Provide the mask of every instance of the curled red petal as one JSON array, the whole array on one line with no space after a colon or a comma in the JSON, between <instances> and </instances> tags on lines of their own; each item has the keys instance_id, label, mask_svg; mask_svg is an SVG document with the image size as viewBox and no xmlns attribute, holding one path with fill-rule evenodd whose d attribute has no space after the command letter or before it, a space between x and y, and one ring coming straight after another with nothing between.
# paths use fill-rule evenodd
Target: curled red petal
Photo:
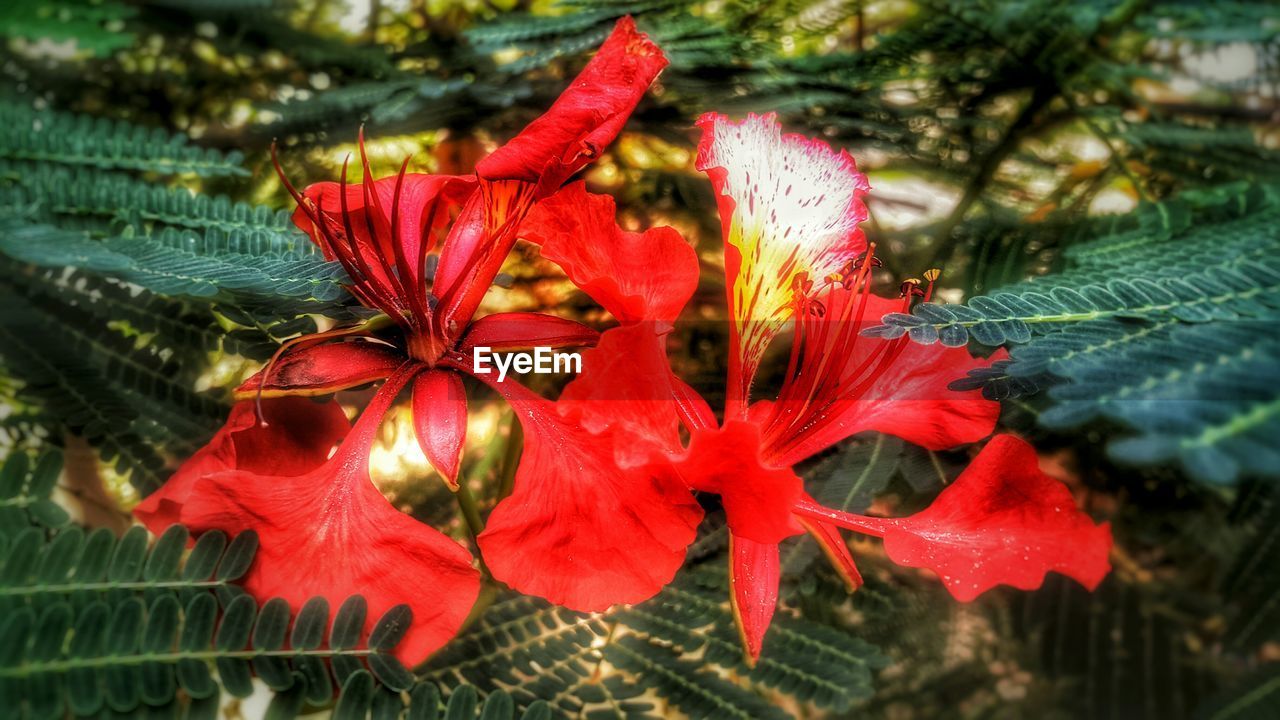
<instances>
[{"instance_id":1,"label":"curled red petal","mask_svg":"<svg viewBox=\"0 0 1280 720\"><path fill-rule=\"evenodd\" d=\"M665 464L626 467L615 461L615 444L629 440L612 429L596 435L563 418L554 405L513 382L495 383L487 375L484 379L507 398L522 423L525 441L512 495L498 503L477 540L492 575L516 590L580 611L602 611L615 604L639 602L653 596L675 576L703 513L696 500Z\"/></svg>"},{"instance_id":2,"label":"curled red petal","mask_svg":"<svg viewBox=\"0 0 1280 720\"><path fill-rule=\"evenodd\" d=\"M595 344L600 335L597 331L573 320L540 313L522 312L509 312L487 315L470 324L459 346L459 351L467 356L477 347L512 349L516 348L585 346Z\"/></svg>"},{"instance_id":3,"label":"curled red petal","mask_svg":"<svg viewBox=\"0 0 1280 720\"><path fill-rule=\"evenodd\" d=\"M478 594L480 579L468 552L451 538L395 509L369 480L369 452L383 414L416 369L410 368L393 376L379 391L339 450L318 468L297 477L267 476L241 470L208 475L198 483L182 508L181 521L197 533L218 530L231 534L255 530L261 545L243 585L260 602L276 596L286 599L295 612L312 596L325 597L333 608L354 594L364 595L370 609L365 631L370 631L378 618L397 604L407 603L413 611L413 623L395 652L405 664L416 664L457 634Z\"/></svg>"},{"instance_id":4,"label":"curled red petal","mask_svg":"<svg viewBox=\"0 0 1280 720\"><path fill-rule=\"evenodd\" d=\"M210 474L232 470L242 470L263 475L296 476L311 471L325 461L333 447L346 436L350 428L345 414L336 402L318 403L306 398L265 399L261 404L264 422L259 422L256 404L250 401L240 402L233 406L227 421L208 443L183 463L164 485L134 508L133 514L156 535L178 521L182 505L188 500L200 479Z\"/></svg>"},{"instance_id":5,"label":"curled red petal","mask_svg":"<svg viewBox=\"0 0 1280 720\"><path fill-rule=\"evenodd\" d=\"M466 434L467 414L467 400L461 376L454 371L433 369L422 372L414 380L412 394L413 418L416 436L424 453L432 465L442 476L453 491L458 489L458 473Z\"/></svg>"},{"instance_id":6,"label":"curled red petal","mask_svg":"<svg viewBox=\"0 0 1280 720\"><path fill-rule=\"evenodd\" d=\"M730 540L730 555L731 607L750 663L754 664L760 655L764 638L776 608L780 578L779 549L777 543L759 543L731 533Z\"/></svg>"},{"instance_id":7,"label":"curled red petal","mask_svg":"<svg viewBox=\"0 0 1280 720\"><path fill-rule=\"evenodd\" d=\"M649 86L667 63L662 51L643 34L638 32L632 19L626 16L618 21L613 31L592 59L546 113L536 119L505 145L477 164L477 175L488 180L516 180L538 184L541 195L551 194L573 174L596 158L618 133Z\"/></svg>"},{"instance_id":8,"label":"curled red petal","mask_svg":"<svg viewBox=\"0 0 1280 720\"><path fill-rule=\"evenodd\" d=\"M693 430L688 450L676 463L676 470L688 485L694 489L720 494L730 529L736 535L758 543L775 543L804 531L792 517L792 508L803 497L803 482L790 468L767 466L762 463L760 456L761 443L759 426L752 422L729 420L720 429Z\"/></svg>"},{"instance_id":9,"label":"curled red petal","mask_svg":"<svg viewBox=\"0 0 1280 720\"><path fill-rule=\"evenodd\" d=\"M1040 471L1033 447L1011 435L999 435L989 442L960 477L925 510L907 518L893 519L851 517L847 523L835 517L827 518L855 530L883 535L887 555L896 563L933 570L956 599L966 602L1001 583L1027 590L1038 588L1049 570L1063 573L1093 590L1110 570L1109 555L1113 540L1107 523L1096 524L1077 507L1067 487Z\"/></svg>"},{"instance_id":10,"label":"curled red petal","mask_svg":"<svg viewBox=\"0 0 1280 720\"><path fill-rule=\"evenodd\" d=\"M666 227L652 228L641 233L624 231L615 221L616 207L612 197L587 193L584 182L569 185L535 206L524 220L521 230L522 237L541 245L541 254L562 268L570 280L624 324L644 321L674 322L697 287L699 268L696 252L674 229Z\"/></svg>"},{"instance_id":11,"label":"curled red petal","mask_svg":"<svg viewBox=\"0 0 1280 720\"><path fill-rule=\"evenodd\" d=\"M441 331L448 333L450 323L460 326L472 317L483 295L516 240L519 226L534 201L554 193L568 178L594 160L616 136L654 78L667 63L660 50L637 30L630 18L622 18L591 61L545 114L533 121L513 139L476 165L481 191L464 210L444 244L434 292L439 299Z\"/></svg>"},{"instance_id":12,"label":"curled red petal","mask_svg":"<svg viewBox=\"0 0 1280 720\"><path fill-rule=\"evenodd\" d=\"M397 349L377 343L362 341L353 341L315 345L288 351L273 364L249 378L235 390L235 397L244 399L257 397L260 390L263 398L290 395L312 396L328 394L387 378L405 361L405 356Z\"/></svg>"}]
</instances>

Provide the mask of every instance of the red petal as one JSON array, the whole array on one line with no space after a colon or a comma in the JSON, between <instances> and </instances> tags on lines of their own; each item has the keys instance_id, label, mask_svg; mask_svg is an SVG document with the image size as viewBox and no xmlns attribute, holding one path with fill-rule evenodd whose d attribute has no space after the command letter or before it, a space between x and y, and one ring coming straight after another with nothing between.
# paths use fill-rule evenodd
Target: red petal
<instances>
[{"instance_id":1,"label":"red petal","mask_svg":"<svg viewBox=\"0 0 1280 720\"><path fill-rule=\"evenodd\" d=\"M407 359L400 351L382 344L360 341L316 345L289 351L271 366L255 374L234 391L237 398L255 398L261 386L262 398L289 395L324 395L383 379L391 375ZM264 371L270 373L263 388Z\"/></svg>"},{"instance_id":2,"label":"red petal","mask_svg":"<svg viewBox=\"0 0 1280 720\"><path fill-rule=\"evenodd\" d=\"M534 200L553 194L570 176L594 160L615 137L654 78L667 63L660 50L635 29L632 19L623 17L592 60L546 113L531 123L520 134L476 165L483 197L466 208L445 242L434 291L440 302L440 316L446 329L451 322L460 326L470 319L514 242L519 225Z\"/></svg>"},{"instance_id":3,"label":"red petal","mask_svg":"<svg viewBox=\"0 0 1280 720\"><path fill-rule=\"evenodd\" d=\"M466 355L471 354L475 347L504 348L559 347L594 345L600 335L594 330L573 320L539 313L521 312L509 312L489 315L471 323L459 347L459 351Z\"/></svg>"},{"instance_id":4,"label":"red petal","mask_svg":"<svg viewBox=\"0 0 1280 720\"><path fill-rule=\"evenodd\" d=\"M731 605L750 663L754 664L760 654L764 636L769 626L776 607L780 577L779 551L776 543L758 543L732 533L730 537L731 589Z\"/></svg>"},{"instance_id":5,"label":"red petal","mask_svg":"<svg viewBox=\"0 0 1280 720\"><path fill-rule=\"evenodd\" d=\"M542 196L552 193L573 174L596 158L618 133L651 83L668 63L660 49L637 31L631 18L625 17L618 21L612 33L593 58L546 113L532 122L514 138L477 165L477 175L488 180L516 180L539 184Z\"/></svg>"},{"instance_id":6,"label":"red petal","mask_svg":"<svg viewBox=\"0 0 1280 720\"><path fill-rule=\"evenodd\" d=\"M323 463L336 443L341 442L349 430L348 420L337 402L317 403L305 398L265 399L261 404L265 423L259 424L254 401L239 402L233 407L226 423L205 446L190 457L160 489L150 495L134 508L134 516L156 535L178 521L179 512L200 479L209 474L236 469L262 474L285 476L302 475Z\"/></svg>"},{"instance_id":7,"label":"red petal","mask_svg":"<svg viewBox=\"0 0 1280 720\"><path fill-rule=\"evenodd\" d=\"M1000 583L1027 590L1039 588L1047 571L1057 571L1077 580L1092 590L1110 570L1109 555L1113 540L1107 523L1096 525L1078 508L1066 487L1040 471L1035 450L1024 441L1009 435L998 435L987 445L968 468L926 510L904 519L891 519L851 516L806 504L804 513L861 532L883 536L887 554L897 564L934 570L955 598L966 602Z\"/></svg>"},{"instance_id":8,"label":"red petal","mask_svg":"<svg viewBox=\"0 0 1280 720\"><path fill-rule=\"evenodd\" d=\"M558 404L562 414L575 420L588 431L599 433L612 426L629 436L630 441L620 446L619 461L628 464L641 464L657 453L665 456L683 451L679 432L681 409L675 397L677 380L671 371L665 349L666 335L656 334L649 324L610 328L602 334L596 347L583 352L582 372L563 389Z\"/></svg>"},{"instance_id":9,"label":"red petal","mask_svg":"<svg viewBox=\"0 0 1280 720\"><path fill-rule=\"evenodd\" d=\"M509 400L521 421L526 439L512 494L497 505L478 539L486 564L495 577L520 592L538 596L578 611L601 611L620 603L637 603L654 595L673 578L683 561L687 545L692 541L703 512L686 487L661 463L650 466L620 466L615 460L614 447L629 438L613 430L596 435L563 418L553 404L512 382L490 383Z\"/></svg>"},{"instance_id":10,"label":"red petal","mask_svg":"<svg viewBox=\"0 0 1280 720\"><path fill-rule=\"evenodd\" d=\"M659 226L640 233L623 231L615 222L616 207L612 197L586 193L584 182L569 185L534 207L522 225L521 232L526 239L541 244L541 255L561 266L572 282L625 324L645 320L673 322L691 297L698 284L699 266L695 250L673 229Z\"/></svg>"},{"instance_id":11,"label":"red petal","mask_svg":"<svg viewBox=\"0 0 1280 720\"><path fill-rule=\"evenodd\" d=\"M470 555L456 541L396 510L371 483L368 470L369 452L383 414L416 369L411 368L392 377L377 394L337 453L317 469L298 477L270 477L247 472L224 472L202 479L181 511L181 520L196 532L219 530L231 534L252 530L260 537L260 550L243 584L260 602L273 597L285 598L296 612L309 597L322 596L335 608L353 594L363 594L369 605L368 632L382 614L401 602L412 606L414 623L395 652L405 664L415 665L454 636L467 616L479 592L479 573L472 567Z\"/></svg>"},{"instance_id":12,"label":"red petal","mask_svg":"<svg viewBox=\"0 0 1280 720\"><path fill-rule=\"evenodd\" d=\"M467 404L465 391L460 374L447 370L427 370L415 377L413 388L413 417L416 434L421 448L434 468L442 475L452 491L458 489L457 478L465 439L467 420Z\"/></svg>"},{"instance_id":13,"label":"red petal","mask_svg":"<svg viewBox=\"0 0 1280 720\"><path fill-rule=\"evenodd\" d=\"M689 449L676 465L677 470L688 485L698 490L721 494L730 530L736 535L760 543L777 543L788 537L802 533L803 529L792 519L792 508L803 496L803 483L790 468L764 466L760 458L760 430L758 424L730 420L718 429L692 431Z\"/></svg>"},{"instance_id":14,"label":"red petal","mask_svg":"<svg viewBox=\"0 0 1280 720\"><path fill-rule=\"evenodd\" d=\"M902 339L902 350L896 360L859 395L835 403L829 422L805 431L777 457L777 463L792 465L844 439L865 431L877 431L896 436L931 450L939 450L979 441L993 431L1000 412L1000 403L986 399L977 391L953 391L946 386L972 370L985 367L1008 355L1002 350L985 359L972 357L967 349L921 344ZM844 368L851 374L890 341L859 337L845 357ZM870 295L862 322L868 326L878 324L882 315L902 309L901 302ZM829 315L838 315L841 303L850 299L847 293L821 294Z\"/></svg>"}]
</instances>

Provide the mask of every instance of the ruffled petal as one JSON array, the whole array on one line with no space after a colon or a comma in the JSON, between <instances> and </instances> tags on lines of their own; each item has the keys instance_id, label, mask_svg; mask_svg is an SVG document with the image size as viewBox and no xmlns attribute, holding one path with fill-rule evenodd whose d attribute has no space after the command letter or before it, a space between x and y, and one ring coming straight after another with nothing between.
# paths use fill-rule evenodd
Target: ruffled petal
<instances>
[{"instance_id":1,"label":"ruffled petal","mask_svg":"<svg viewBox=\"0 0 1280 720\"><path fill-rule=\"evenodd\" d=\"M310 596L325 597L334 608L351 595L362 594L368 602L367 633L383 613L404 602L413 609L413 623L395 654L408 665L417 664L455 635L479 593L480 578L468 552L451 538L395 509L379 492L369 479L369 452L383 414L416 369L412 368L395 374L379 391L339 450L319 468L297 477L275 477L240 471L211 474L199 482L181 509L181 521L197 533L218 530L231 534L252 530L259 534L260 548L243 585L259 601L281 596L296 612Z\"/></svg>"},{"instance_id":2,"label":"ruffled petal","mask_svg":"<svg viewBox=\"0 0 1280 720\"><path fill-rule=\"evenodd\" d=\"M732 533L730 539L730 558L731 606L750 663L754 664L760 655L764 638L776 608L780 578L779 549L777 543L758 543Z\"/></svg>"},{"instance_id":3,"label":"ruffled petal","mask_svg":"<svg viewBox=\"0 0 1280 720\"><path fill-rule=\"evenodd\" d=\"M512 349L516 348L586 346L595 344L600 334L593 329L570 319L540 313L522 312L509 312L488 315L470 324L459 346L459 351L465 355L471 354L476 347L486 347L496 349Z\"/></svg>"},{"instance_id":4,"label":"ruffled petal","mask_svg":"<svg viewBox=\"0 0 1280 720\"><path fill-rule=\"evenodd\" d=\"M562 267L570 280L624 324L643 321L674 322L697 288L699 268L696 252L674 229L666 227L652 228L641 233L624 231L615 221L616 207L612 197L587 193L584 182L570 185L535 206L523 223L521 233L524 238L541 245L541 255Z\"/></svg>"},{"instance_id":5,"label":"ruffled petal","mask_svg":"<svg viewBox=\"0 0 1280 720\"><path fill-rule=\"evenodd\" d=\"M183 463L164 485L134 508L134 516L152 532L158 535L178 521L181 507L190 497L196 484L205 476L230 470L241 470L262 475L295 476L309 472L325 461L333 447L346 436L350 428L345 414L336 402L317 403L306 398L265 399L261 404L264 422L259 422L255 402L240 402L233 406L227 421L208 443Z\"/></svg>"},{"instance_id":6,"label":"ruffled petal","mask_svg":"<svg viewBox=\"0 0 1280 720\"><path fill-rule=\"evenodd\" d=\"M721 496L730 529L736 535L758 543L775 543L804 531L792 518L792 507L803 497L803 482L790 468L765 466L760 459L760 426L750 422L729 420L720 429L694 430L688 450L676 463L676 470L688 485L697 490L716 493Z\"/></svg>"},{"instance_id":7,"label":"ruffled petal","mask_svg":"<svg viewBox=\"0 0 1280 720\"><path fill-rule=\"evenodd\" d=\"M424 453L432 465L442 476L453 491L459 489L457 480L465 439L467 420L467 400L461 376L452 370L432 370L422 371L414 380L412 394L413 418L416 436Z\"/></svg>"},{"instance_id":8,"label":"ruffled petal","mask_svg":"<svg viewBox=\"0 0 1280 720\"><path fill-rule=\"evenodd\" d=\"M505 145L477 164L477 175L487 180L517 180L538 185L541 197L554 192L573 174L597 158L618 133L652 82L667 63L662 51L643 34L638 32L632 19L626 16L618 21L612 33L592 59L546 113L536 119Z\"/></svg>"},{"instance_id":9,"label":"ruffled petal","mask_svg":"<svg viewBox=\"0 0 1280 720\"><path fill-rule=\"evenodd\" d=\"M801 272L816 280L835 272L867 248L864 235L857 225L868 217L862 198L870 186L847 152L837 152L825 143L793 134L783 135L775 115L749 116L736 124L721 114L707 113L697 123L703 130L696 166L707 173L713 185L719 207L725 248L732 339L730 402L745 406L751 382L764 352L792 314L794 281Z\"/></svg>"},{"instance_id":10,"label":"ruffled petal","mask_svg":"<svg viewBox=\"0 0 1280 720\"><path fill-rule=\"evenodd\" d=\"M257 373L236 388L235 395L238 399L257 398L260 389L262 397L325 395L389 377L407 358L397 349L377 343L354 341L315 345L288 351L269 367Z\"/></svg>"},{"instance_id":11,"label":"ruffled petal","mask_svg":"<svg viewBox=\"0 0 1280 720\"><path fill-rule=\"evenodd\" d=\"M615 446L630 439L613 429L596 435L563 418L554 405L513 382L497 383L483 377L511 403L524 428L524 447L512 494L498 504L477 540L491 574L514 589L578 611L602 611L615 604L636 603L653 596L672 579L682 563L702 515L701 507L665 464L623 467L615 461Z\"/></svg>"},{"instance_id":12,"label":"ruffled petal","mask_svg":"<svg viewBox=\"0 0 1280 720\"><path fill-rule=\"evenodd\" d=\"M831 344L817 352L839 359L824 369L830 376L846 378L847 390L832 404L821 423L804 423L798 431L770 446L769 454L778 464L793 465L846 438L865 431L879 431L931 450L941 450L979 441L992 433L1000 413L1000 403L984 398L979 391L957 391L947 388L950 383L1008 356L1002 349L986 359L972 357L967 349L915 343L906 338L892 341L859 336L860 326L827 329L827 338L845 334L855 342L838 348ZM901 310L903 302L868 295L862 316L855 325L875 326L884 314ZM861 296L840 290L817 296L825 305L826 318L838 317L845 302L861 302ZM798 408L783 398L778 401L782 416ZM805 331L817 336L822 330L820 322L809 321ZM805 344L806 350L813 352L813 344Z\"/></svg>"},{"instance_id":13,"label":"ruffled petal","mask_svg":"<svg viewBox=\"0 0 1280 720\"><path fill-rule=\"evenodd\" d=\"M615 327L604 332L595 348L582 352L582 372L564 388L557 404L561 413L591 432L600 433L612 426L630 438L618 447L618 462L629 465L643 464L656 455L666 456L682 451L680 428L682 409L678 401L676 384L680 383L671 370L665 350L665 335L656 333L650 324Z\"/></svg>"},{"instance_id":14,"label":"ruffled petal","mask_svg":"<svg viewBox=\"0 0 1280 720\"><path fill-rule=\"evenodd\" d=\"M989 443L961 475L925 510L907 518L892 519L851 516L806 504L805 514L861 532L882 536L889 558L898 564L934 570L954 597L966 602L1001 583L1029 591L1038 588L1049 570L1070 576L1093 590L1110 570L1109 555L1113 541L1108 523L1096 524L1080 510L1066 486L1041 472L1035 450L1024 441L1010 435L998 435Z\"/></svg>"}]
</instances>

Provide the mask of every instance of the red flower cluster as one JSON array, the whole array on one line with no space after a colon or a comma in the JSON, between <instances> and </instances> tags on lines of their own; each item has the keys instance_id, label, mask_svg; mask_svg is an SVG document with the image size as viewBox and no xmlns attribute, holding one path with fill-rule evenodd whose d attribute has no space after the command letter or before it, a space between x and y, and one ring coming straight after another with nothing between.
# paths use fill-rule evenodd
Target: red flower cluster
<instances>
[{"instance_id":1,"label":"red flower cluster","mask_svg":"<svg viewBox=\"0 0 1280 720\"><path fill-rule=\"evenodd\" d=\"M962 601L1001 582L1029 589L1054 569L1094 586L1108 570L1109 532L1077 511L1067 490L1039 472L1032 448L1008 435L990 441L967 471L924 512L902 519L857 516L823 508L807 496L791 465L855 433L876 429L934 449L981 440L995 427L997 404L946 389L947 381L986 363L961 351L861 338L862 322L910 305L871 294L874 255L859 229L867 184L850 157L814 140L782 135L771 116L734 123L714 114L703 118L699 163L716 187L724 232L731 331L729 397L721 423L703 399L670 371L665 337L698 285L698 260L690 246L670 227L630 233L617 226L613 201L566 182L609 144L667 60L626 18L552 108L465 176L399 174L374 181L360 144L365 183L325 182L295 191L295 223L347 271L354 297L389 318L399 332L389 336L371 322L296 339L242 387L227 425L134 513L156 533L178 521L195 531L258 532L262 548L245 584L257 598L283 597L296 608L316 594L337 602L356 592L367 597L371 620L399 602L412 605L415 624L397 651L407 663L420 661L456 634L479 592L480 577L468 552L446 535L395 510L369 481L369 455L379 423L401 392L411 387L414 426L424 453L455 491L468 414L462 376L471 373L474 347L585 346L583 371L553 403L511 380L475 375L507 399L523 425L526 442L511 494L496 505L476 541L491 575L512 588L577 610L594 611L650 598L677 573L703 513L693 491L719 493L731 528L733 602L750 656L757 657L777 599L779 541L808 530L854 587L861 581L839 527L881 537L894 562L933 569ZM474 317L482 298L519 237L539 245L541 253L620 322L602 333L565 319L530 312ZM795 327L789 366L777 400L751 403L751 387L765 351L787 326ZM337 403L304 399L384 380L352 428Z\"/></svg>"},{"instance_id":2,"label":"red flower cluster","mask_svg":"<svg viewBox=\"0 0 1280 720\"><path fill-rule=\"evenodd\" d=\"M948 389L949 382L1004 356L975 360L966 350L863 337L860 331L890 312L906 311L915 297L932 295L933 272L925 289L916 280L904 283L899 301L872 295L872 271L879 263L858 226L867 216L861 198L869 186L850 156L817 141L781 133L775 118L751 116L738 124L713 113L703 117L698 163L713 183L722 219L731 343L726 407L720 423L707 404L659 363L625 366L609 360L608 331L588 357L584 373L565 390L599 426L621 414L600 402L607 397L646 396L644 424L622 418L634 435L662 448L686 487L720 495L731 534L731 601L750 659L757 658L776 604L780 572L778 543L807 530L853 589L862 582L840 528L883 538L890 560L935 571L956 599L969 600L1000 583L1026 589L1037 588L1048 570L1062 572L1092 588L1109 572L1110 531L1078 510L1068 489L1040 472L1035 451L1022 440L1003 434L990 441L967 469L925 512L899 519L860 516L824 508L809 497L791 466L846 438L867 430L889 433L934 451L979 441L993 432L999 403ZM750 402L751 388L765 351L789 324L794 330L788 365L776 400ZM634 357L661 357L661 346L650 337L632 337L627 352ZM671 439L670 427L681 422L691 436L687 449Z\"/></svg>"}]
</instances>

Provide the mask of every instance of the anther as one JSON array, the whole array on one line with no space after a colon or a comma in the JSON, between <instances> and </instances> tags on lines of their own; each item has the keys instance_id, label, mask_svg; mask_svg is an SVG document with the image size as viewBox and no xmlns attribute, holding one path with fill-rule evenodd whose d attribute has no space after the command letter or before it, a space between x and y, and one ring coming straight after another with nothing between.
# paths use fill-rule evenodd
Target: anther
<instances>
[{"instance_id":1,"label":"anther","mask_svg":"<svg viewBox=\"0 0 1280 720\"><path fill-rule=\"evenodd\" d=\"M793 277L792 284L793 291L802 296L807 296L812 291L813 283L809 278L807 272L799 272Z\"/></svg>"},{"instance_id":2,"label":"anther","mask_svg":"<svg viewBox=\"0 0 1280 720\"><path fill-rule=\"evenodd\" d=\"M923 297L926 292L920 287L921 281L917 278L910 278L903 281L900 287L900 297L906 297L910 296Z\"/></svg>"},{"instance_id":3,"label":"anther","mask_svg":"<svg viewBox=\"0 0 1280 720\"><path fill-rule=\"evenodd\" d=\"M928 286L924 293L923 297L925 302L928 302L932 299L935 283L941 275L941 270L938 268L931 268L924 273L924 277L928 282Z\"/></svg>"}]
</instances>

